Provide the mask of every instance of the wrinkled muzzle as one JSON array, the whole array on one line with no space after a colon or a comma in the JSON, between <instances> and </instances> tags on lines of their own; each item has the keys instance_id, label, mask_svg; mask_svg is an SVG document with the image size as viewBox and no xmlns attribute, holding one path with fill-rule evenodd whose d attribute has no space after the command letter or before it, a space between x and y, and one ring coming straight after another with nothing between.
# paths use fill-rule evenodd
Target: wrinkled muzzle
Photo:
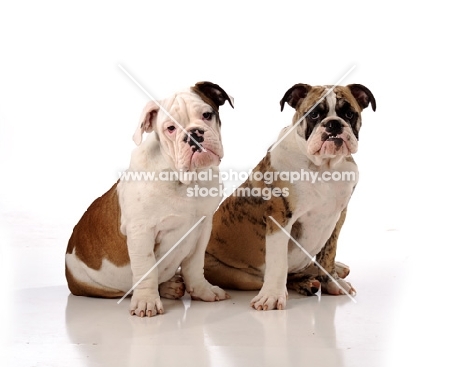
<instances>
[{"instance_id":1,"label":"wrinkled muzzle","mask_svg":"<svg viewBox=\"0 0 468 367\"><path fill-rule=\"evenodd\" d=\"M342 155L347 156L357 152L358 144L357 139L349 125L340 118L330 117L331 118L324 119L314 130L308 140L307 145L307 153L310 155L318 155L324 157Z\"/></svg>"},{"instance_id":2,"label":"wrinkled muzzle","mask_svg":"<svg viewBox=\"0 0 468 367\"><path fill-rule=\"evenodd\" d=\"M176 151L176 169L184 172L207 168L219 165L223 156L223 147L219 135L213 131L203 126L198 127L191 127L185 131L177 142Z\"/></svg>"}]
</instances>

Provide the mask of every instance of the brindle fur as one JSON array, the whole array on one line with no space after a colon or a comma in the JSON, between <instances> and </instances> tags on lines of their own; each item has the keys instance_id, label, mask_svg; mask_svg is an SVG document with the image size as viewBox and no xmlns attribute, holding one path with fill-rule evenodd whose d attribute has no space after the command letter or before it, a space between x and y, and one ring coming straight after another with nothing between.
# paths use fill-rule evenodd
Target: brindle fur
<instances>
[{"instance_id":1,"label":"brindle fur","mask_svg":"<svg viewBox=\"0 0 468 367\"><path fill-rule=\"evenodd\" d=\"M231 195L223 202L214 215L213 222L213 228L210 241L205 256L205 277L212 280L218 285L225 288L247 290L259 290L263 283L263 273L257 270L265 262L265 235L281 230L267 217L272 216L278 223L284 226L291 217L295 200L290 195L287 201L283 196L277 197L272 196L271 200L264 200L260 197ZM263 181L247 180L238 189L238 193L245 189L282 188L287 187L288 182L274 181L269 185ZM253 173L257 171L266 172L274 172L268 153L254 169ZM231 256L231 247L234 243L236 247L236 257ZM229 263L223 263L218 259L229 259Z\"/></svg>"},{"instance_id":2,"label":"brindle fur","mask_svg":"<svg viewBox=\"0 0 468 367\"><path fill-rule=\"evenodd\" d=\"M267 218L271 215L283 228L288 222L300 200L310 200L305 197L296 197L293 185L279 181L268 185L261 181L246 180L240 188L287 186L290 194L287 198L281 196L270 200L252 197L242 197L231 195L220 206L214 215L212 233L205 255L205 277L209 282L228 289L251 290L258 290L262 289L264 279L266 239L267 235L279 230L278 226ZM342 290L335 285L337 279L346 277L349 273L349 267L335 261L338 238L346 217L347 206L344 206L331 234L315 257L317 265L313 262L304 269L294 273L289 273L287 279L287 287L307 296L313 295L321 288L324 293L341 294ZM346 87L336 87L338 115L349 107L358 113L348 122L357 139L361 123L360 112L370 104L375 112L376 103L372 93L363 85L353 84ZM305 115L329 86L313 87L303 84L297 84L285 93L281 103L281 110L286 102L296 110L293 120L293 124ZM314 127L305 118L297 129L297 134L306 140ZM274 172L269 153L253 171ZM290 236L300 244L303 226L299 220L292 225ZM289 250L297 246L291 239L288 244ZM345 161L355 164L352 156L346 156Z\"/></svg>"}]
</instances>

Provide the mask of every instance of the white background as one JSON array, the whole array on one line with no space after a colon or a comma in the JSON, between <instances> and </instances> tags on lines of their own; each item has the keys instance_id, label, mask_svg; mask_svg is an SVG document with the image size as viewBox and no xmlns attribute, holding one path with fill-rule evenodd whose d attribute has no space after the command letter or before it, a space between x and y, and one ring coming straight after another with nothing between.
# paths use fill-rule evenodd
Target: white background
<instances>
[{"instance_id":1,"label":"white background","mask_svg":"<svg viewBox=\"0 0 468 367\"><path fill-rule=\"evenodd\" d=\"M279 102L286 90L295 83L334 84L352 65L356 67L342 83L360 83L370 88L377 101L377 111L364 110L357 161L360 168L360 182L351 203L339 253L342 259L357 257L371 264L373 251L391 251L410 264L394 314L396 331L390 338L391 348L410 348L411 343L423 343L429 349L457 349L457 343L447 340L448 329L460 326L464 316L457 297L465 292L463 264L466 244L466 176L467 98L466 15L459 2L343 2L339 1L237 2L194 1L160 2L87 2L29 1L0 4L0 192L1 286L12 289L66 284L63 274L63 256L71 230L89 204L117 180L117 172L126 168L133 145L131 138L141 111L148 99L117 66L122 65L157 99L202 80L216 82L235 98L235 110L223 105L221 112L225 155L221 168L248 169L255 165L275 139L282 127L290 123L294 110L287 106L281 114ZM373 237L392 232L389 242L373 242ZM14 305L2 302L4 316L14 312ZM412 333L401 333L409 325L413 325Z\"/></svg>"}]
</instances>

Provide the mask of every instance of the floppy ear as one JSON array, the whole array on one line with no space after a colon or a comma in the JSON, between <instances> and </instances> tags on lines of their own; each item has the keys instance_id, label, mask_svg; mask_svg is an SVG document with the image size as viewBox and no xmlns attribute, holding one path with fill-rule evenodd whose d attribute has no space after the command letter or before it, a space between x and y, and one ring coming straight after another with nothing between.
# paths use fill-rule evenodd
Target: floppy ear
<instances>
[{"instance_id":1,"label":"floppy ear","mask_svg":"<svg viewBox=\"0 0 468 367\"><path fill-rule=\"evenodd\" d=\"M288 90L280 101L281 111L283 111L284 105L286 102L296 110L301 101L305 97L312 87L307 84L298 83L300 84L296 84Z\"/></svg>"},{"instance_id":2,"label":"floppy ear","mask_svg":"<svg viewBox=\"0 0 468 367\"><path fill-rule=\"evenodd\" d=\"M143 110L140 118L138 126L133 136L133 140L137 146L141 144L142 138L144 132L149 132L153 131L155 122L159 107L154 101L149 101Z\"/></svg>"},{"instance_id":3,"label":"floppy ear","mask_svg":"<svg viewBox=\"0 0 468 367\"><path fill-rule=\"evenodd\" d=\"M223 105L227 100L233 109L234 100L233 97L229 96L219 85L206 81L196 83L195 86L191 87L191 90L199 95L202 99L204 101L212 106L217 111L221 105Z\"/></svg>"},{"instance_id":4,"label":"floppy ear","mask_svg":"<svg viewBox=\"0 0 468 367\"><path fill-rule=\"evenodd\" d=\"M371 102L371 105L374 112L376 109L376 102L374 97L370 90L364 86L359 84L351 84L347 86L350 90L352 94L355 98L362 109L365 109Z\"/></svg>"}]
</instances>

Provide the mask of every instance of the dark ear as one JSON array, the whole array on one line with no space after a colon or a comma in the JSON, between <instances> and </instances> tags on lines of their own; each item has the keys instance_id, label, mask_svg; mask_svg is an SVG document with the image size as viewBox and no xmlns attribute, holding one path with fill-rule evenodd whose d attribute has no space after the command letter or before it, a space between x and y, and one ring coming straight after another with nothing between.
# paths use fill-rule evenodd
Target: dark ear
<instances>
[{"instance_id":1,"label":"dark ear","mask_svg":"<svg viewBox=\"0 0 468 367\"><path fill-rule=\"evenodd\" d=\"M206 102L216 109L216 110L227 101L228 101L232 108L234 108L233 104L235 100L225 92L219 85L206 81L202 82L199 82L195 84L196 85L190 88L196 93Z\"/></svg>"},{"instance_id":2,"label":"dark ear","mask_svg":"<svg viewBox=\"0 0 468 367\"><path fill-rule=\"evenodd\" d=\"M298 83L300 84L296 84L288 90L280 101L281 111L283 111L284 105L286 101L292 108L297 109L298 106L303 98L305 98L307 94L310 90L312 88L310 85L306 84Z\"/></svg>"},{"instance_id":3,"label":"dark ear","mask_svg":"<svg viewBox=\"0 0 468 367\"><path fill-rule=\"evenodd\" d=\"M369 103L371 103L372 108L374 112L376 109L376 102L374 97L370 90L364 86L359 84L351 84L347 86L350 90L352 94L355 98L362 109L364 109L368 107Z\"/></svg>"}]
</instances>

